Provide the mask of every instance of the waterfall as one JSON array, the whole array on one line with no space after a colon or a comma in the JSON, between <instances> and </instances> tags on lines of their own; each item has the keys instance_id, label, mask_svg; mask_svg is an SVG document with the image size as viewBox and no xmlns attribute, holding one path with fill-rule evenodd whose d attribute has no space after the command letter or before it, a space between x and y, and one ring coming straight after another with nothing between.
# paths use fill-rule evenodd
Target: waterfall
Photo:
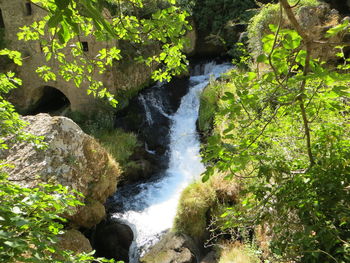
<instances>
[{"instance_id":1,"label":"waterfall","mask_svg":"<svg viewBox=\"0 0 350 263\"><path fill-rule=\"evenodd\" d=\"M129 255L131 263L138 263L138 260L148 248L157 242L162 234L171 227L174 219L179 198L181 193L187 185L199 177L204 170L200 155L200 144L196 129L196 121L198 117L199 101L200 92L207 86L211 78L216 78L233 66L229 64L223 64L217 65L213 62L205 64L202 70L201 75L196 69L196 75L190 78L190 85L188 93L182 98L180 106L174 115L169 115L165 113L164 106L159 99L151 96L141 96L139 99L142 103L146 111L146 121L151 125L156 125L153 121L149 107L157 108L159 113L171 120L169 154L169 162L168 169L156 180L128 187L128 191L118 191L114 198L118 202L122 205L122 210L114 213L112 217L126 223L133 229L135 237Z\"/></svg>"}]
</instances>

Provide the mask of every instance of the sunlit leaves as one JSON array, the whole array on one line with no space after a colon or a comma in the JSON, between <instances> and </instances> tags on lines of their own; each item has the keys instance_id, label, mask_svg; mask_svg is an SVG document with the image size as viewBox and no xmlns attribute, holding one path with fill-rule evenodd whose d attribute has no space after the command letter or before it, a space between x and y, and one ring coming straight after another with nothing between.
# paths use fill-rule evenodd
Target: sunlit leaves
<instances>
[{"instance_id":1,"label":"sunlit leaves","mask_svg":"<svg viewBox=\"0 0 350 263\"><path fill-rule=\"evenodd\" d=\"M14 63L20 66L22 65L22 56L20 52L7 49L3 49L1 50L0 51L0 55L4 55L8 56L11 60L13 60Z\"/></svg>"},{"instance_id":2,"label":"sunlit leaves","mask_svg":"<svg viewBox=\"0 0 350 263\"><path fill-rule=\"evenodd\" d=\"M310 71L305 74L304 68L307 55L300 37L295 31L282 29L276 34L276 26L270 26L275 33L263 37L264 51L257 59L257 63L265 63L245 73L238 69L231 72L230 79L221 83L223 92L218 99L217 113L214 117L214 135L209 137L203 152L204 158L209 168L203 177L204 182L216 172L220 172L243 183L245 188L241 193L242 200L223 215L227 220L226 227L234 227L242 231L247 228L253 228L260 224L267 224L273 233L271 241L271 251L286 260L294 260L299 257L305 262L326 262L330 260L329 254L340 262L347 262L349 258L349 214L350 155L349 146L350 128L348 120L348 114L350 110L349 97L349 75L346 60L334 70L315 59L310 59ZM300 103L302 98L311 134L311 150L315 158L315 165L310 167L305 137L305 131ZM316 251L312 255L302 251Z\"/></svg>"},{"instance_id":3,"label":"sunlit leaves","mask_svg":"<svg viewBox=\"0 0 350 263\"><path fill-rule=\"evenodd\" d=\"M129 41L133 45L154 45L158 42L162 43L162 48L158 54L138 59L150 66L161 65L153 74L154 80L169 80L172 75L178 74L186 69L186 60L182 52L185 41L182 37L190 27L186 20L188 13L175 6L175 1L171 0L166 8L159 8L147 18L137 16L138 10L135 14L123 10L130 4L135 8L144 9L143 0L131 0L120 2L114 2L118 14L111 19L107 19L100 1L94 0L72 0L56 1L36 0L35 3L39 4L48 10L48 15L40 21L28 26L24 26L18 34L19 38L27 41L40 39L42 50L48 62L55 58L60 64L58 73L49 71L53 74L42 74L47 69L41 68L37 70L45 81L54 78L55 74L60 74L66 81L73 81L77 87L87 84L90 88L88 93L105 98L115 106L115 101L110 93L102 88L94 79L98 79L97 75L104 73L112 67L114 61L122 59L121 50L108 44L94 55L92 51L86 52L79 42L81 36L88 37L89 41L93 37L99 41L109 41L113 39ZM140 52L135 52L137 58ZM66 54L70 49L70 55ZM99 86L102 90L98 91Z\"/></svg>"},{"instance_id":4,"label":"sunlit leaves","mask_svg":"<svg viewBox=\"0 0 350 263\"><path fill-rule=\"evenodd\" d=\"M329 29L326 33L326 37L329 38L349 28L349 20L347 19L343 21L343 23Z\"/></svg>"},{"instance_id":5,"label":"sunlit leaves","mask_svg":"<svg viewBox=\"0 0 350 263\"><path fill-rule=\"evenodd\" d=\"M13 262L77 262L113 262L113 260L107 260L93 257L93 253L74 255L72 252L59 250L56 244L57 240L57 235L63 234L63 224L67 221L61 215L70 211L75 207L83 204L77 199L83 195L58 184L54 185L45 184L41 184L32 189L22 187L8 180L3 170L4 166L0 165L0 205L0 262L8 263Z\"/></svg>"},{"instance_id":6,"label":"sunlit leaves","mask_svg":"<svg viewBox=\"0 0 350 263\"><path fill-rule=\"evenodd\" d=\"M47 82L51 80L55 81L56 80L56 76L52 71L51 67L45 65L40 67L39 66L36 70L36 74L37 72L38 74L43 80Z\"/></svg>"}]
</instances>

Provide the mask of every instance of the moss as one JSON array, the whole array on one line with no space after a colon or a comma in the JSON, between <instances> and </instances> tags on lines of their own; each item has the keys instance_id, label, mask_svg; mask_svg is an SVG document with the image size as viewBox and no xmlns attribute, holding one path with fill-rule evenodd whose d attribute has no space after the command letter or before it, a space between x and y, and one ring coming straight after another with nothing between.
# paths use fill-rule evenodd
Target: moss
<instances>
[{"instance_id":1,"label":"moss","mask_svg":"<svg viewBox=\"0 0 350 263\"><path fill-rule=\"evenodd\" d=\"M134 153L135 149L141 145L137 138L136 134L119 129L114 128L114 119L113 112L103 112L97 113L91 117L85 115L79 112L72 112L67 115L81 127L83 131L92 136L107 150L114 159L117 162L124 168L135 165L134 163L129 161L130 156Z\"/></svg>"},{"instance_id":2,"label":"moss","mask_svg":"<svg viewBox=\"0 0 350 263\"><path fill-rule=\"evenodd\" d=\"M208 133L211 130L212 126L214 113L216 112L217 106L217 102L219 97L220 91L220 86L218 82L214 82L207 86L203 91L200 98L200 105L198 123L199 130L204 133Z\"/></svg>"},{"instance_id":3,"label":"moss","mask_svg":"<svg viewBox=\"0 0 350 263\"><path fill-rule=\"evenodd\" d=\"M174 232L188 235L198 242L203 242L206 236L207 214L213 205L214 207L216 197L214 189L208 184L203 183L199 182L195 182L185 189L182 194L180 200L173 228Z\"/></svg>"},{"instance_id":4,"label":"moss","mask_svg":"<svg viewBox=\"0 0 350 263\"><path fill-rule=\"evenodd\" d=\"M226 102L221 99L225 92L234 92L235 88L233 83L226 82L226 79L229 78L229 73L224 75L221 79L210 83L203 91L200 98L200 104L198 122L198 127L201 133L205 135L209 135L211 131L215 126L216 120L214 117L219 108L226 107L228 106Z\"/></svg>"},{"instance_id":5,"label":"moss","mask_svg":"<svg viewBox=\"0 0 350 263\"><path fill-rule=\"evenodd\" d=\"M224 212L225 207L229 204L234 204L238 195L239 187L235 181L225 180L223 175L217 175L213 176L210 181L206 183L198 182L193 183L184 190L181 196L173 226L173 232L178 233L185 234L189 236L198 243L204 242L208 237L208 233L207 229L212 217L221 215L220 212Z\"/></svg>"}]
</instances>

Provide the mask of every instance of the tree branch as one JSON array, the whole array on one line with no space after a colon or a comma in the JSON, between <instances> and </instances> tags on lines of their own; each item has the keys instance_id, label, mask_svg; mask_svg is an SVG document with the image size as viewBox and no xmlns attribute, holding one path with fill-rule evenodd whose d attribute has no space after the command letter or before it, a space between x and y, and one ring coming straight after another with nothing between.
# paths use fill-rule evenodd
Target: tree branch
<instances>
[{"instance_id":1,"label":"tree branch","mask_svg":"<svg viewBox=\"0 0 350 263\"><path fill-rule=\"evenodd\" d=\"M302 38L305 43L306 49L306 56L303 74L304 78L300 86L298 100L303 122L304 130L306 138L307 150L311 168L314 164L314 158L311 149L311 136L308 118L307 117L304 101L306 81L306 77L310 70L310 63L312 47L312 42L309 36L301 26L297 20L292 10L292 8L289 4L287 0L278 0L286 13L289 20L295 29Z\"/></svg>"}]
</instances>

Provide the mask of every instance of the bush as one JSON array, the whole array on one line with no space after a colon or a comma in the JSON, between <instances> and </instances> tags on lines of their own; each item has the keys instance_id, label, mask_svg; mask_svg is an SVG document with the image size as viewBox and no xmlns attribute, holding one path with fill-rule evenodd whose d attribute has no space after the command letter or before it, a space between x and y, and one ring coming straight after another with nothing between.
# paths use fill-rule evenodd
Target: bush
<instances>
[{"instance_id":1,"label":"bush","mask_svg":"<svg viewBox=\"0 0 350 263\"><path fill-rule=\"evenodd\" d=\"M186 234L193 238L196 242L203 243L207 235L208 213L215 203L215 192L213 188L208 184L204 184L200 182L195 182L186 188L182 193L178 207L176 216L174 221L173 230L178 233Z\"/></svg>"},{"instance_id":2,"label":"bush","mask_svg":"<svg viewBox=\"0 0 350 263\"><path fill-rule=\"evenodd\" d=\"M294 30L282 29L276 39L274 33L264 37L264 53L259 58L259 62L275 66L259 72L255 67L248 72L231 71L231 81L235 86L235 91L225 93L221 100L228 104L226 108L218 108L216 115L221 117L225 130L210 137L204 151L205 160L209 166L204 178L209 178L213 171L227 172L234 178L239 178L245 182L245 187L241 194L241 202L226 212L226 227L233 229L254 229L260 225L268 226L271 236L270 248L273 255L281 257L283 261L292 261L309 263L324 262L350 262L350 197L349 193L350 177L350 128L348 120L349 106L349 89L348 80L350 76L347 66L338 65L336 72L328 69L316 59L310 58L310 71L305 73L304 68L307 61L306 53L301 44L303 39ZM270 26L271 31L276 31L276 27ZM292 57L296 57L295 61L290 62Z\"/></svg>"},{"instance_id":3,"label":"bush","mask_svg":"<svg viewBox=\"0 0 350 263\"><path fill-rule=\"evenodd\" d=\"M246 23L251 17L254 14L251 9L256 7L255 1L251 0L234 0L230 1L224 0L216 1L218 0L197 0L193 9L194 17L197 23L200 30L203 31L216 34L223 30L225 26L229 23L233 24L236 23Z\"/></svg>"},{"instance_id":4,"label":"bush","mask_svg":"<svg viewBox=\"0 0 350 263\"><path fill-rule=\"evenodd\" d=\"M81 127L83 131L92 136L107 150L118 164L125 170L129 167L138 166L133 162L129 160L129 159L134 152L136 148L140 146L140 142L138 141L137 137L134 133L128 132L123 131L125 130L114 128L114 117L113 113L107 112L101 112L89 117L79 112L71 112L67 115L73 120Z\"/></svg>"},{"instance_id":5,"label":"bush","mask_svg":"<svg viewBox=\"0 0 350 263\"><path fill-rule=\"evenodd\" d=\"M61 215L69 212L71 208L82 204L76 199L80 194L76 192L69 191L68 188L61 185L56 185L42 184L32 189L20 186L8 180L6 173L0 170L0 262L6 263L29 262L45 262L49 263L80 262L108 262L105 260L95 258L90 254L85 254L73 255L73 252L59 250L57 246L58 235L62 234L66 220ZM5 168L1 165L0 169Z\"/></svg>"},{"instance_id":6,"label":"bush","mask_svg":"<svg viewBox=\"0 0 350 263\"><path fill-rule=\"evenodd\" d=\"M249 49L251 50L252 54L255 58L261 54L263 49L262 39L264 35L271 33L269 26L271 24L276 24L276 21L279 21L279 4L265 4L259 11L255 16L250 19L248 26L248 39ZM293 10L297 13L300 8L304 6L316 6L321 3L316 0L303 0L299 1L293 0L288 2L292 5L298 2L298 5ZM286 19L284 19L284 26L288 23Z\"/></svg>"},{"instance_id":7,"label":"bush","mask_svg":"<svg viewBox=\"0 0 350 263\"><path fill-rule=\"evenodd\" d=\"M239 34L242 30L236 27L237 24L243 25L247 24L249 20L255 13L256 4L254 0L230 0L232 1L224 0L196 0L193 9L193 16L200 33L203 35L208 37L207 41L217 45L226 47L230 54L234 54L234 44L237 42Z\"/></svg>"}]
</instances>

